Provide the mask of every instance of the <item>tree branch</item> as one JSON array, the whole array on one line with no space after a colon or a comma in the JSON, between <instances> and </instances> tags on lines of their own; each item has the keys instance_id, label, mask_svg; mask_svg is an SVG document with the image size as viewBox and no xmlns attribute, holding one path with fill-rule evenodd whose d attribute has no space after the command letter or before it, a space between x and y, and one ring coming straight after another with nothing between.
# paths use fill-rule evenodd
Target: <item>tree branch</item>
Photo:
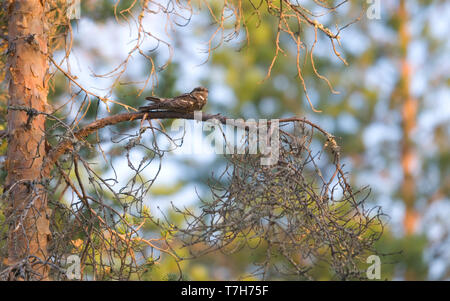
<instances>
[{"instance_id":1,"label":"tree branch","mask_svg":"<svg viewBox=\"0 0 450 301\"><path fill-rule=\"evenodd\" d=\"M166 111L155 111L151 112L142 112L124 113L103 118L95 121L76 131L69 137L63 140L49 151L43 163L43 176L49 176L51 170L58 159L62 155L73 149L73 146L81 139L102 128L124 122L142 119L150 120L153 119L177 119L194 120L194 113L186 113ZM279 122L301 122L309 125L317 129L329 138L333 136L320 127L305 118L293 117L289 117L291 118L279 119ZM205 121L215 119L224 124L231 119L219 114L206 114L202 113L202 121ZM270 121L267 122L270 126ZM238 125L237 123L233 125Z\"/></svg>"}]
</instances>

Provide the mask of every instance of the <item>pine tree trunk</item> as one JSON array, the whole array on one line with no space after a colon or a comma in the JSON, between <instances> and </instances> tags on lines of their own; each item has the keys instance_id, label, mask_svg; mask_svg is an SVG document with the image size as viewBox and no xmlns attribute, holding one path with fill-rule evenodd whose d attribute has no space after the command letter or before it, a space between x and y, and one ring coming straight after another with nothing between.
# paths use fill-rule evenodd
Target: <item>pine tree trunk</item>
<instances>
[{"instance_id":1,"label":"pine tree trunk","mask_svg":"<svg viewBox=\"0 0 450 301\"><path fill-rule=\"evenodd\" d=\"M415 165L417 161L417 156L412 138L412 133L416 125L417 109L417 101L410 93L411 78L412 68L407 57L411 38L408 27L409 25L409 15L406 6L406 0L401 0L398 13L400 21L399 36L400 34L400 49L402 58L401 65L401 74L399 90L400 90L402 119L402 137L403 137L401 153L401 159L403 174L403 180L401 189L401 193L405 206L404 229L406 234L410 235L414 233L416 229L418 221L418 215L415 209L416 187L415 179L413 171Z\"/></svg>"},{"instance_id":2,"label":"pine tree trunk","mask_svg":"<svg viewBox=\"0 0 450 301\"><path fill-rule=\"evenodd\" d=\"M23 110L27 108L42 112L46 109L48 89L47 84L48 67L46 26L45 21L45 2L38 0L9 0L8 7L8 37L7 78L9 85L9 94L7 124L8 128L8 146L6 163L7 175L5 189L7 193L9 205L7 216L9 222L8 251L8 265L14 265L24 267L31 268L31 273L19 276L15 274L9 276L13 279L21 278L32 279L48 279L48 269L43 263L47 258L47 246L50 235L46 191L41 179L41 168L45 153L45 116L32 110ZM40 276L35 277L33 272L38 272Z\"/></svg>"},{"instance_id":3,"label":"pine tree trunk","mask_svg":"<svg viewBox=\"0 0 450 301\"><path fill-rule=\"evenodd\" d=\"M411 42L409 28L410 17L407 9L405 0L400 0L398 14L400 22L399 33L400 40L401 68L399 91L401 102L402 124L401 162L403 173L403 181L401 185L401 194L405 207L405 215L403 221L405 236L413 235L416 231L419 218L419 215L415 208L416 192L416 180L414 174L414 169L417 162L417 155L412 137L413 131L416 126L417 110L418 102L411 94L410 90L411 86L412 67L408 59L408 48ZM417 280L418 276L413 268L408 267L405 272L405 280Z\"/></svg>"}]
</instances>

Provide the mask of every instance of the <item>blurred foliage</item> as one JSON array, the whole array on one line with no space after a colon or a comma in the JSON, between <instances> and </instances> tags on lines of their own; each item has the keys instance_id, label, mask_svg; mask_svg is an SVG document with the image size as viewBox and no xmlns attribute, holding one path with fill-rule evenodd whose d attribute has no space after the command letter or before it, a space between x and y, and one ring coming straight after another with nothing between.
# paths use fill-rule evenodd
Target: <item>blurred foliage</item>
<instances>
[{"instance_id":1,"label":"blurred foliage","mask_svg":"<svg viewBox=\"0 0 450 301\"><path fill-rule=\"evenodd\" d=\"M329 78L333 86L341 93L333 96L324 82L316 79L309 63L302 65L307 86L313 96L314 106L324 112L320 114L313 114L307 105L303 91L298 79L292 76L295 66L288 55L277 60L270 79L262 82L273 57L276 32L276 26L263 16L260 24L249 24L250 43L248 47L225 47L215 50L210 67L224 72L225 85L232 91L236 104L230 108L233 115L257 118L268 118L290 113L306 115L313 120L321 120L323 125L338 137L343 153L351 167L351 176L354 183L372 184L377 179L384 182L396 172L391 168L399 166L398 140L381 139L375 149L367 142L369 129L387 123L390 131L396 131L401 125L395 121L399 110L394 92L395 82L389 83L387 78L383 78L385 63L397 68L399 59L396 35L398 30L398 17L395 12L399 1L388 1L381 4L381 20L370 20L364 18L343 31L341 40L349 67L336 61L327 51L316 51L315 64L320 73ZM449 50L444 37L438 38L431 33L432 11L448 11L448 4L443 1L407 1L412 11L410 20L422 19L410 22L424 30L413 33L413 42L428 45L426 56L427 67L419 80L429 82L429 78L437 78L418 96L422 109L433 110L431 92L433 88L448 89L449 74L437 74L435 64L443 59L442 55ZM429 262L425 262L424 253L428 246L427 237L424 232L408 237L402 236L397 224L390 225L396 229L388 230L378 245L381 252L403 254L385 258L390 264L382 267L383 279L405 279L414 280L427 279ZM419 140L415 146L422 154L423 164L417 180L419 191L417 206L423 207L423 199L430 199L438 192L438 198L448 202L450 177L449 172L449 117L432 130L437 150L431 155L422 153L427 146ZM371 199L388 198L393 202L401 197L397 188L393 192L374 187ZM358 3L353 2L346 14L355 16L361 8ZM425 191L425 186L418 184L427 182L431 175L438 183L434 182L434 189ZM345 14L338 10L329 24L345 19ZM376 70L378 83L369 82L368 77ZM317 274L317 279L327 279L326 271L321 271L325 274ZM398 80L398 72L394 71L394 80ZM386 85L390 85L386 92Z\"/></svg>"}]
</instances>

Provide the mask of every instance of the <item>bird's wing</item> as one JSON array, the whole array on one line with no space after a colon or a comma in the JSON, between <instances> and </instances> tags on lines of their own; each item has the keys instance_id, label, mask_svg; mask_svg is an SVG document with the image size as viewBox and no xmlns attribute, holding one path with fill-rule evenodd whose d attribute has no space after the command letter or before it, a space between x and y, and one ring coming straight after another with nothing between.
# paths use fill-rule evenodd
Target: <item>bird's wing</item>
<instances>
[{"instance_id":1,"label":"bird's wing","mask_svg":"<svg viewBox=\"0 0 450 301\"><path fill-rule=\"evenodd\" d=\"M195 103L194 99L192 97L189 93L178 96L171 101L167 103L167 106L174 109L188 109L192 107Z\"/></svg>"},{"instance_id":2,"label":"bird's wing","mask_svg":"<svg viewBox=\"0 0 450 301\"><path fill-rule=\"evenodd\" d=\"M185 93L183 94L182 94L178 96L174 97L174 100L181 99L191 98L193 97L191 93Z\"/></svg>"}]
</instances>

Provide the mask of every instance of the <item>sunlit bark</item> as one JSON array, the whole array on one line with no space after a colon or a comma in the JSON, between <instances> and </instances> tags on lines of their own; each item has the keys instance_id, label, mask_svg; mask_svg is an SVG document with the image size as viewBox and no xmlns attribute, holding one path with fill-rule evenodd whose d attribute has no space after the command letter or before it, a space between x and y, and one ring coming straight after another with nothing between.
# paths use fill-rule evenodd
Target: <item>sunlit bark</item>
<instances>
[{"instance_id":1,"label":"sunlit bark","mask_svg":"<svg viewBox=\"0 0 450 301\"><path fill-rule=\"evenodd\" d=\"M7 175L5 189L9 206L7 217L9 221L8 264L13 265L28 262L33 270L38 273L37 278L47 279L47 269L44 263L47 258L47 245L50 235L46 192L41 180L41 172L42 164L45 154L45 137L44 132L45 115L33 114L33 109L39 111L45 111L48 91L47 83L48 67L46 30L45 23L44 2L37 0L18 0L8 2L8 42L9 48L7 60L7 78L9 85L9 109L7 118L8 132L8 146L6 163ZM30 108L28 112L21 110L14 110L14 106L22 106Z\"/></svg>"}]
</instances>

